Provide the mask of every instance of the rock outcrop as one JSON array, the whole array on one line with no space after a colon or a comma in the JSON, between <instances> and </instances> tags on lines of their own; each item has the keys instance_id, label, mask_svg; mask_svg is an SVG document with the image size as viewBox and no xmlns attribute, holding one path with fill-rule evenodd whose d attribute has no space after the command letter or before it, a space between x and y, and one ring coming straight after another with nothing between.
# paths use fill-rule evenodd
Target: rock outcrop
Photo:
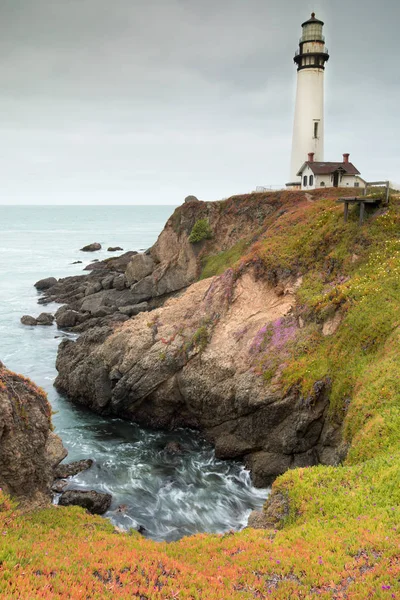
<instances>
[{"instance_id":1,"label":"rock outcrop","mask_svg":"<svg viewBox=\"0 0 400 600\"><path fill-rule=\"evenodd\" d=\"M93 252L101 250L102 247L100 243L96 242L89 244L81 248L81 251L86 252Z\"/></svg>"},{"instance_id":2,"label":"rock outcrop","mask_svg":"<svg viewBox=\"0 0 400 600\"><path fill-rule=\"evenodd\" d=\"M38 326L36 325L45 326L51 326L54 322L55 318L51 313L47 313L43 312L36 318L29 315L24 315L21 319L21 324L28 326Z\"/></svg>"},{"instance_id":3,"label":"rock outcrop","mask_svg":"<svg viewBox=\"0 0 400 600\"><path fill-rule=\"evenodd\" d=\"M97 492L92 490L88 491L78 490L69 490L61 494L59 501L59 506L71 506L76 505L86 509L91 513L101 515L105 513L111 507L112 497L110 494Z\"/></svg>"},{"instance_id":4,"label":"rock outcrop","mask_svg":"<svg viewBox=\"0 0 400 600\"><path fill-rule=\"evenodd\" d=\"M52 279L50 287L45 288L40 303L57 302L65 305L56 315L57 327L79 333L96 326L113 326L117 322L122 322L144 310L151 310L160 306L170 297L178 294L199 278L202 260L205 255L224 251L246 236L254 236L254 220L260 224L271 214L279 208L280 203L258 201L256 207L243 205L233 219L222 210L219 203L195 201L192 199L177 209L168 221L154 246L149 250L140 254L133 251L125 253L121 256L91 263L84 269L92 272L87 275L63 278L56 282ZM215 235L211 239L195 244L190 244L189 237L194 226L200 219L206 219Z\"/></svg>"},{"instance_id":5,"label":"rock outcrop","mask_svg":"<svg viewBox=\"0 0 400 600\"><path fill-rule=\"evenodd\" d=\"M33 508L44 505L50 502L51 496L50 489L54 479L53 470L65 457L67 453L59 437L52 432L51 425L51 408L43 391L38 388L29 380L8 370L0 363L0 487L8 494L17 499L23 508Z\"/></svg>"},{"instance_id":6,"label":"rock outcrop","mask_svg":"<svg viewBox=\"0 0 400 600\"><path fill-rule=\"evenodd\" d=\"M54 471L54 477L57 479L63 479L74 476L84 471L88 470L92 466L94 461L91 459L82 459L84 460L77 461L70 463L62 463L57 466Z\"/></svg>"},{"instance_id":7,"label":"rock outcrop","mask_svg":"<svg viewBox=\"0 0 400 600\"><path fill-rule=\"evenodd\" d=\"M29 326L37 326L38 324L37 319L30 315L23 315L20 320L22 325Z\"/></svg>"},{"instance_id":8,"label":"rock outcrop","mask_svg":"<svg viewBox=\"0 0 400 600\"><path fill-rule=\"evenodd\" d=\"M50 288L57 283L57 280L53 277L49 277L38 281L34 284L37 290L42 291L46 290Z\"/></svg>"},{"instance_id":9,"label":"rock outcrop","mask_svg":"<svg viewBox=\"0 0 400 600\"><path fill-rule=\"evenodd\" d=\"M328 419L330 380L316 381L313 392L304 398L297 388L281 389L279 382L279 370L284 361L285 344L304 323L303 316L296 314L294 292L301 281L295 270L280 266L269 271L261 260L250 259L219 277L198 281L205 259L236 249L232 256L240 257L246 244L254 244L265 235L269 226L299 203L298 192L233 197L226 202L212 203L190 200L174 212L153 247L141 254L131 253L89 265L90 274L61 280L44 293L41 302L57 301L66 304L55 314L58 326L82 334L78 341L65 340L59 347L57 387L74 401L102 414L122 416L147 426L170 429L182 426L198 428L213 442L220 458L242 458L252 471L256 485L266 486L278 475L291 468L319 464L337 464L346 452L341 444L340 425ZM212 237L195 244L189 242L195 224L205 219L213 232Z\"/></svg>"},{"instance_id":10,"label":"rock outcrop","mask_svg":"<svg viewBox=\"0 0 400 600\"><path fill-rule=\"evenodd\" d=\"M74 401L102 414L122 416L146 426L171 429L184 426L198 428L214 443L218 457L244 459L252 471L256 486L266 486L277 476L289 468L320 463L335 464L341 459L339 426L327 420L329 381L316 382L313 397L305 398L295 389L284 391L272 380L267 385L257 373L257 363L261 359L260 348L265 342L265 333L268 325L278 323L290 333L295 326L291 313L293 309L296 280L285 280L278 292L266 281L258 280L253 269L248 269L239 278L229 269L224 275L195 283L182 296L170 300L162 307L149 314L140 314L115 330L105 327L86 332L75 342L68 340L61 342L57 363L59 374L55 385Z\"/></svg>"}]
</instances>

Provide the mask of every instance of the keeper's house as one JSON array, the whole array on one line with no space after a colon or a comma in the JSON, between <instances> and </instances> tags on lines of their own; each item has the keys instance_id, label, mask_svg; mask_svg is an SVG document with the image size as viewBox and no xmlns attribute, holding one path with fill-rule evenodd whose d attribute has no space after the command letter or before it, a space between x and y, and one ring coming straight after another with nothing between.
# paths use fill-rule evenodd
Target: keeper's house
<instances>
[{"instance_id":1,"label":"keeper's house","mask_svg":"<svg viewBox=\"0 0 400 600\"><path fill-rule=\"evenodd\" d=\"M356 167L349 161L349 154L343 154L343 162L314 162L314 153L308 153L308 161L305 162L297 174L301 179L301 190L309 190L326 187L356 187L365 188L365 181L360 177L360 173Z\"/></svg>"}]
</instances>

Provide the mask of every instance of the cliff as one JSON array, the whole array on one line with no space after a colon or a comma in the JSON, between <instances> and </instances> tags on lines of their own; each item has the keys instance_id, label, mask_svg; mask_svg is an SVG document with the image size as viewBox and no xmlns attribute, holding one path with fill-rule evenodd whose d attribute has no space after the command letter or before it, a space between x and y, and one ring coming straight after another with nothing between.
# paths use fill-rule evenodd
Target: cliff
<instances>
[{"instance_id":1,"label":"cliff","mask_svg":"<svg viewBox=\"0 0 400 600\"><path fill-rule=\"evenodd\" d=\"M13 496L23 508L32 508L50 503L51 498L50 489L54 479L53 469L67 454L59 437L52 432L51 423L51 409L44 392L32 383L29 379L11 372L0 363L0 486L3 492Z\"/></svg>"},{"instance_id":2,"label":"cliff","mask_svg":"<svg viewBox=\"0 0 400 600\"><path fill-rule=\"evenodd\" d=\"M198 281L184 293L152 311L119 325L89 331L75 344L64 344L60 351L60 380L78 401L86 401L98 410L111 411L114 402L147 418L151 410L167 423L179 417L183 408L192 416L206 415L208 394L203 394L203 360L217 374L225 373L224 384L216 380L217 392L230 385L229 373L237 395L240 386L233 370L245 369L256 398L265 398L274 390L281 397L303 398L312 411L321 402L329 403L325 422L341 424L341 436L349 452L341 465L291 469L276 479L263 513L252 517L252 526L270 528L265 530L248 529L233 535L198 535L170 544L155 544L136 535L117 535L108 522L85 514L79 509L66 509L62 514L54 507L23 517L14 515L8 499L0 493L0 549L2 556L0 591L3 597L84 598L88 597L157 599L168 598L192 599L315 598L359 600L397 598L400 592L400 417L399 350L400 200L393 200L388 208L370 214L362 229L357 224L357 215L351 212L349 222L344 225L342 209L335 204L333 190L325 190L325 197L286 194L232 199L220 205L227 221L248 205L271 201L277 207L254 228L239 251L236 242L223 248L218 245L219 230L214 228L214 240L204 240L197 255L197 273L205 272L216 279ZM165 379L178 379L186 369L198 381L188 401L177 404L164 387L162 366L180 361L176 373ZM185 356L174 356L174 343L181 347L180 334L157 340L158 332L167 333L167 316L173 325L182 322ZM237 351L231 335L229 314L237 320L249 316L251 334L239 332ZM190 333L190 311L196 328L203 312L208 315L207 295L216 318ZM135 402L136 391L150 385L163 390L163 404L154 391ZM126 378L122 387L132 399L132 406L114 391L130 370L137 387ZM81 373L87 372L97 391L88 386L78 395L74 381L84 383ZM174 215L177 222L188 209L185 205ZM246 396L229 396L231 407ZM135 363L143 370L140 379L136 378ZM213 411L221 408L213 398ZM59 549L68 546L68 557ZM146 372L146 364L158 367ZM140 344L138 352L132 338Z\"/></svg>"},{"instance_id":3,"label":"cliff","mask_svg":"<svg viewBox=\"0 0 400 600\"><path fill-rule=\"evenodd\" d=\"M136 255L127 266L126 277L131 284L130 292L137 302L163 297L184 287L184 292L149 313L145 312L115 328L106 326L88 331L77 342L65 341L60 345L57 366L59 374L55 385L73 400L103 414L118 415L147 426L162 428L191 427L201 429L215 445L217 455L222 458L243 458L251 470L256 484L264 487L289 468L319 464L338 464L345 456L346 448L341 439L340 419L328 418L330 381L328 373L315 380L306 395L295 386L282 386L279 376L288 354L306 335L296 300L307 270L295 265L281 265L271 268L254 252L257 245L271 233L283 227L289 215L306 212L315 205L303 195L290 192L232 199L221 203L191 202L177 209L166 225L157 242L147 255ZM191 244L190 236L195 224L205 220L209 223L211 238ZM213 270L224 273L189 284Z\"/></svg>"}]
</instances>

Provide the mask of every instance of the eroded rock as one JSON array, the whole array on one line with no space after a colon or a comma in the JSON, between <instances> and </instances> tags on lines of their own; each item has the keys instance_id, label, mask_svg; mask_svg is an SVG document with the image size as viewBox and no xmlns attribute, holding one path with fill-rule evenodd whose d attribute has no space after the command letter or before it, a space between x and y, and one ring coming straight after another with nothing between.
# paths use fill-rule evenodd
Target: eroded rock
<instances>
[{"instance_id":1,"label":"eroded rock","mask_svg":"<svg viewBox=\"0 0 400 600\"><path fill-rule=\"evenodd\" d=\"M245 459L258 486L268 486L277 476L293 466L305 466L327 461L331 464L338 460L337 446L330 428L338 430L340 426L328 423L329 381L316 381L311 397L305 398L295 389L284 392L272 382L268 386L256 372L258 340L267 323L279 322L287 317L290 327L296 329L297 320L289 315L294 303L294 283L287 281L285 295L279 295L267 281L257 280L251 270L237 279L232 272L194 284L183 294L148 314L142 313L106 335L103 342L89 341L86 334L76 341L61 344L57 361L58 376L55 385L74 401L102 414L117 415L154 428L191 427L201 429L215 446L218 457Z\"/></svg>"},{"instance_id":2,"label":"eroded rock","mask_svg":"<svg viewBox=\"0 0 400 600\"><path fill-rule=\"evenodd\" d=\"M119 310L121 313L130 317L134 316L140 313L140 312L144 312L148 310L149 306L150 305L146 302L142 302L142 303L136 305L130 306L120 307Z\"/></svg>"},{"instance_id":3,"label":"eroded rock","mask_svg":"<svg viewBox=\"0 0 400 600\"><path fill-rule=\"evenodd\" d=\"M144 254L137 254L129 263L126 270L126 276L128 284L132 284L137 282L151 274L155 268L155 264L153 260L150 255Z\"/></svg>"},{"instance_id":4,"label":"eroded rock","mask_svg":"<svg viewBox=\"0 0 400 600\"><path fill-rule=\"evenodd\" d=\"M65 457L67 452L58 436L51 431L51 408L43 391L36 387L30 380L9 371L0 362L0 486L4 491L17 499L24 508L33 508L47 504L51 499L50 489L53 482L53 470L61 460Z\"/></svg>"},{"instance_id":5,"label":"eroded rock","mask_svg":"<svg viewBox=\"0 0 400 600\"><path fill-rule=\"evenodd\" d=\"M102 247L100 243L95 242L90 244L89 244L81 248L80 250L84 252L93 252L101 250Z\"/></svg>"},{"instance_id":6,"label":"eroded rock","mask_svg":"<svg viewBox=\"0 0 400 600\"><path fill-rule=\"evenodd\" d=\"M93 465L94 461L91 459L86 459L82 460L69 463L61 463L55 468L54 473L54 477L57 479L63 479L74 476L88 469Z\"/></svg>"},{"instance_id":7,"label":"eroded rock","mask_svg":"<svg viewBox=\"0 0 400 600\"><path fill-rule=\"evenodd\" d=\"M20 320L21 324L25 325L26 326L37 326L38 323L36 318L33 317L29 315L23 315Z\"/></svg>"},{"instance_id":8,"label":"eroded rock","mask_svg":"<svg viewBox=\"0 0 400 600\"><path fill-rule=\"evenodd\" d=\"M37 323L38 325L47 326L51 326L54 322L55 318L54 317L51 313L41 313L37 318Z\"/></svg>"},{"instance_id":9,"label":"eroded rock","mask_svg":"<svg viewBox=\"0 0 400 600\"><path fill-rule=\"evenodd\" d=\"M34 286L38 290L40 291L47 290L56 284L57 284L57 280L53 277L49 277L40 280L35 283Z\"/></svg>"},{"instance_id":10,"label":"eroded rock","mask_svg":"<svg viewBox=\"0 0 400 600\"><path fill-rule=\"evenodd\" d=\"M86 509L89 513L101 515L108 511L111 505L112 497L110 494L97 492L92 490L88 491L78 490L68 490L62 494L59 500L59 505L67 507L68 506L76 505Z\"/></svg>"}]
</instances>

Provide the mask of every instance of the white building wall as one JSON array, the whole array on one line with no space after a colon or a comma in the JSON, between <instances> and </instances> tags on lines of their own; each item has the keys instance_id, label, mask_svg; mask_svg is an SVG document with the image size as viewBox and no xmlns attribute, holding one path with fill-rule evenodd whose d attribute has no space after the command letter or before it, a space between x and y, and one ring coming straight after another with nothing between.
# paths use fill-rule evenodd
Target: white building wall
<instances>
[{"instance_id":1,"label":"white building wall","mask_svg":"<svg viewBox=\"0 0 400 600\"><path fill-rule=\"evenodd\" d=\"M311 190L316 188L316 178L313 173L309 166L307 166L304 170L302 174L301 181L301 189L304 190ZM305 187L304 182L304 177L307 177L307 184ZM310 186L310 177L312 177L312 183Z\"/></svg>"},{"instance_id":2,"label":"white building wall","mask_svg":"<svg viewBox=\"0 0 400 600\"><path fill-rule=\"evenodd\" d=\"M324 71L321 69L312 69L309 68L298 71L296 103L293 133L292 153L291 162L291 182L298 181L297 173L307 159L308 153L314 152L314 160L322 162L324 159ZM314 123L318 122L318 135L314 138Z\"/></svg>"},{"instance_id":3,"label":"white building wall","mask_svg":"<svg viewBox=\"0 0 400 600\"><path fill-rule=\"evenodd\" d=\"M308 165L304 170L302 174L301 181L301 190L309 190L326 187L333 187L333 175L314 175L312 171ZM339 188L353 187L357 187L364 188L366 183L360 177L353 175L343 175L341 179L339 179ZM304 179L305 175L307 178L307 186L304 185ZM313 182L310 186L310 176L314 177L313 178ZM360 185L355 185L358 183Z\"/></svg>"},{"instance_id":4,"label":"white building wall","mask_svg":"<svg viewBox=\"0 0 400 600\"><path fill-rule=\"evenodd\" d=\"M359 176L353 175L343 175L339 180L339 187L356 187L365 188L365 182ZM320 175L316 177L316 187L333 187L333 175Z\"/></svg>"}]
</instances>

